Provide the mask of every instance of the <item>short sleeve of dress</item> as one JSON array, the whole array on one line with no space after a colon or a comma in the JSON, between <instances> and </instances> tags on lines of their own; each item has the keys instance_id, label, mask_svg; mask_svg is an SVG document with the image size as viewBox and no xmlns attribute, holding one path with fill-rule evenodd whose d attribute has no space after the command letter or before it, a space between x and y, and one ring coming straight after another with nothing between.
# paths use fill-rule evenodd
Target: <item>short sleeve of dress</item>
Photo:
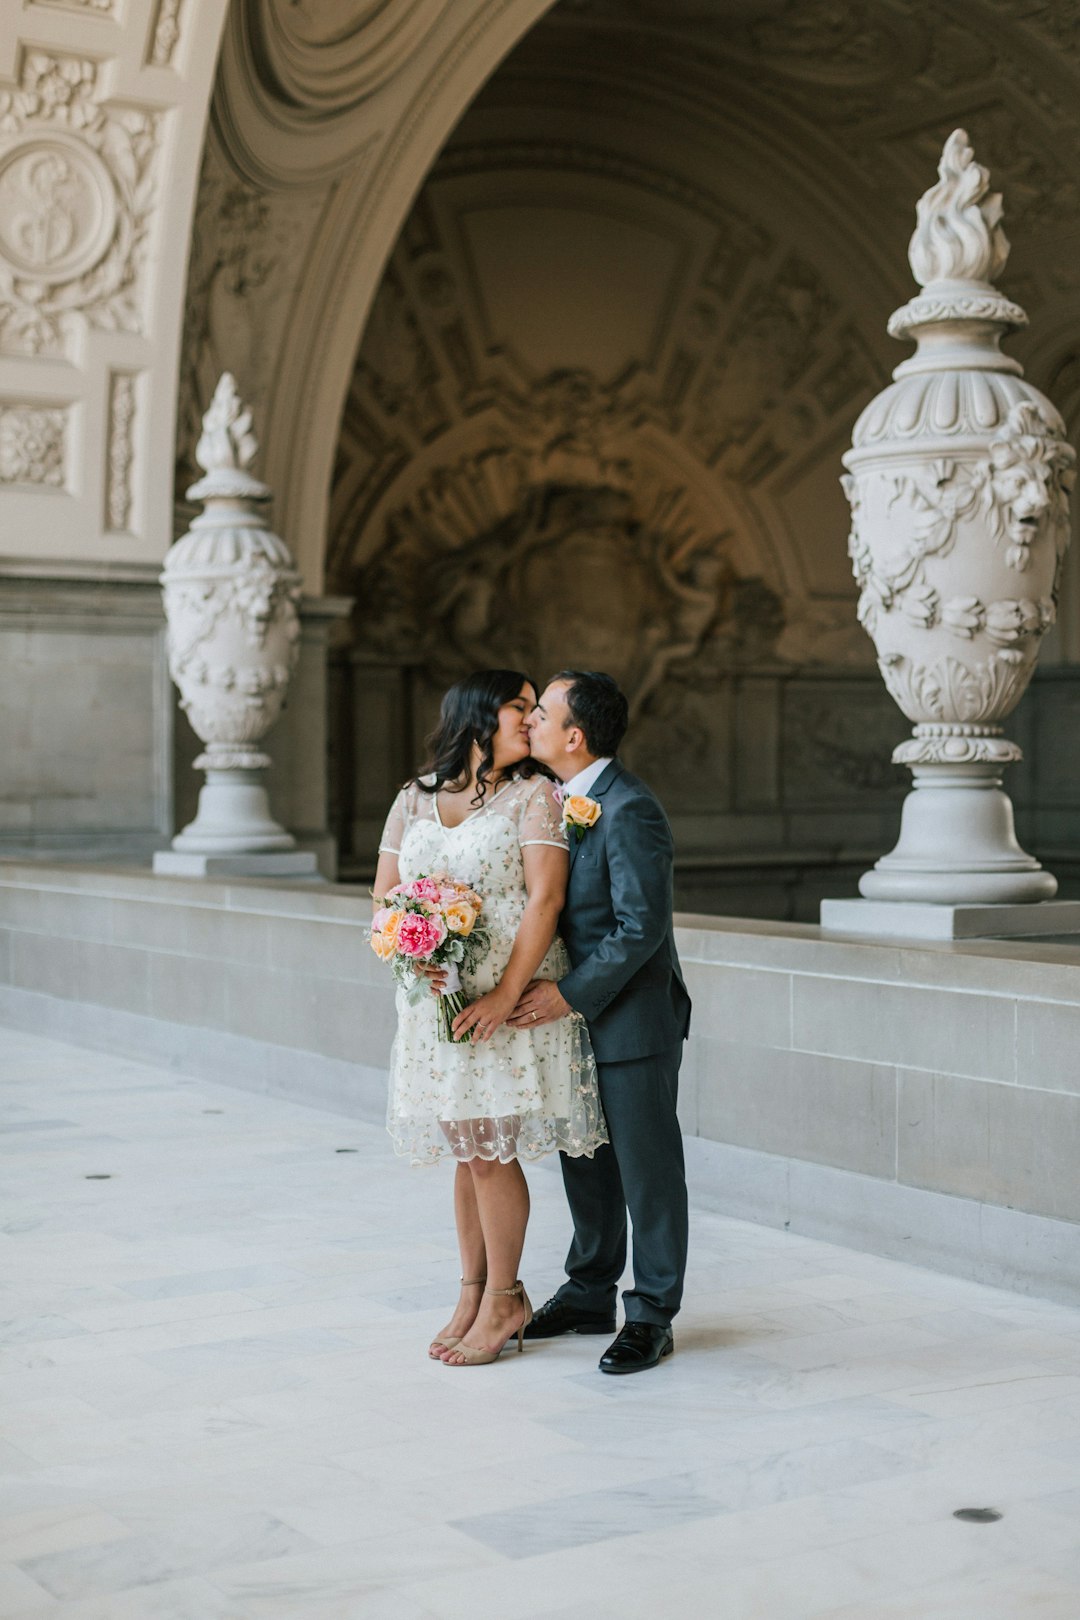
<instances>
[{"instance_id":1,"label":"short sleeve of dress","mask_svg":"<svg viewBox=\"0 0 1080 1620\"><path fill-rule=\"evenodd\" d=\"M556 797L556 785L543 776L535 780L524 803L520 824L519 841L522 847L529 845L548 845L566 850L569 848L567 835L563 825L561 805Z\"/></svg>"},{"instance_id":2,"label":"short sleeve of dress","mask_svg":"<svg viewBox=\"0 0 1080 1620\"><path fill-rule=\"evenodd\" d=\"M399 854L404 836L412 817L410 800L415 791L407 788L401 790L395 798L386 821L379 843L379 853Z\"/></svg>"}]
</instances>

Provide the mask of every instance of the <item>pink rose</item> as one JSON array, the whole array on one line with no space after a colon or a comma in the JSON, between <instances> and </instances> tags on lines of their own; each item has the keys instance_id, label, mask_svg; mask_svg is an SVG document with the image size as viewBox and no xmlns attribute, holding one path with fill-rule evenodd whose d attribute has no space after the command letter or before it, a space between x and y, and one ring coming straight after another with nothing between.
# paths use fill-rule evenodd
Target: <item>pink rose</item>
<instances>
[{"instance_id":1,"label":"pink rose","mask_svg":"<svg viewBox=\"0 0 1080 1620\"><path fill-rule=\"evenodd\" d=\"M386 926L387 922L391 916L395 914L393 908L382 907L376 910L372 918L371 929L375 932L381 932Z\"/></svg>"},{"instance_id":2,"label":"pink rose","mask_svg":"<svg viewBox=\"0 0 1080 1620\"><path fill-rule=\"evenodd\" d=\"M402 894L406 894L410 886L403 883L399 883L387 891L387 897Z\"/></svg>"},{"instance_id":3,"label":"pink rose","mask_svg":"<svg viewBox=\"0 0 1080 1620\"><path fill-rule=\"evenodd\" d=\"M439 887L431 878L423 877L414 881L410 887L410 897L419 901L437 901L439 897Z\"/></svg>"},{"instance_id":4,"label":"pink rose","mask_svg":"<svg viewBox=\"0 0 1080 1620\"><path fill-rule=\"evenodd\" d=\"M398 932L398 949L404 955L415 958L428 958L446 936L446 926L440 917L409 912L403 919Z\"/></svg>"}]
</instances>

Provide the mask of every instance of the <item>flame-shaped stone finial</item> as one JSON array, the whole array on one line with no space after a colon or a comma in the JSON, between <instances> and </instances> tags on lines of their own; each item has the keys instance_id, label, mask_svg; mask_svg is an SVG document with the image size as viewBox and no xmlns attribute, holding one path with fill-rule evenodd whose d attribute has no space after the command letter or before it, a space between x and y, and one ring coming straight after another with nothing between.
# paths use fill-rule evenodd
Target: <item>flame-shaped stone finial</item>
<instances>
[{"instance_id":1,"label":"flame-shaped stone finial","mask_svg":"<svg viewBox=\"0 0 1080 1620\"><path fill-rule=\"evenodd\" d=\"M251 412L242 404L233 375L225 371L219 380L210 406L203 417L201 434L195 450L196 460L206 473L230 469L247 469L259 447L253 433Z\"/></svg>"},{"instance_id":2,"label":"flame-shaped stone finial","mask_svg":"<svg viewBox=\"0 0 1080 1620\"><path fill-rule=\"evenodd\" d=\"M195 449L195 458L205 475L187 491L189 498L206 501L219 497L263 501L269 498L270 490L249 472L248 468L258 450L258 442L252 430L252 414L241 398L233 375L226 371L219 379L210 405L202 419L202 430Z\"/></svg>"},{"instance_id":3,"label":"flame-shaped stone finial","mask_svg":"<svg viewBox=\"0 0 1080 1620\"><path fill-rule=\"evenodd\" d=\"M1010 248L1002 226L1002 194L989 192L989 170L975 161L967 133L959 128L948 137L939 166L939 180L917 203L917 225L909 246L909 261L916 280L924 287L946 279L993 283L1004 268Z\"/></svg>"}]
</instances>

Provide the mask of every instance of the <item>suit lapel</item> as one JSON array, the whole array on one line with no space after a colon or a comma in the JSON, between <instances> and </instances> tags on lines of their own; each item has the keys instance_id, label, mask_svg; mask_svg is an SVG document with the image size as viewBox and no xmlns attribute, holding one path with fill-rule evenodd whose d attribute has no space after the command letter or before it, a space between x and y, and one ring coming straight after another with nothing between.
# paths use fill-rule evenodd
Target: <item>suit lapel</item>
<instances>
[{"instance_id":1,"label":"suit lapel","mask_svg":"<svg viewBox=\"0 0 1080 1620\"><path fill-rule=\"evenodd\" d=\"M599 799L608 791L623 770L623 766L619 760L615 757L601 774L594 784L588 797Z\"/></svg>"},{"instance_id":2,"label":"suit lapel","mask_svg":"<svg viewBox=\"0 0 1080 1620\"><path fill-rule=\"evenodd\" d=\"M586 797L598 800L607 792L621 773L623 768L620 762L616 757L604 770L593 785ZM570 868L572 873L578 852L589 836L588 829L580 838L570 832Z\"/></svg>"}]
</instances>

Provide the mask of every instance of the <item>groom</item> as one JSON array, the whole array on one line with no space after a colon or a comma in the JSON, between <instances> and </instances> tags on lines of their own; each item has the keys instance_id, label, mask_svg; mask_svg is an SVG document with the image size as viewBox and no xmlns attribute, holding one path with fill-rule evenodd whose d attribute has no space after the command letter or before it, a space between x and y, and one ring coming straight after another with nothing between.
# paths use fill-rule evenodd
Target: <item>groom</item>
<instances>
[{"instance_id":1,"label":"groom","mask_svg":"<svg viewBox=\"0 0 1080 1620\"><path fill-rule=\"evenodd\" d=\"M564 815L577 811L586 826L580 835L570 821L570 877L560 928L573 967L561 981L534 980L523 993L509 1023L527 1029L579 1011L587 1022L598 1066L599 1090L611 1141L591 1159L561 1157L563 1177L574 1225L565 1282L525 1331L526 1338L614 1333L617 1285L626 1261L628 1211L632 1222L634 1286L624 1294L626 1324L598 1363L603 1373L629 1374L655 1366L673 1350L672 1320L681 1305L688 1227L682 1139L676 1114L678 1072L689 1024L690 1002L680 971L672 930L672 837L664 812L652 792L614 757L628 724L627 701L610 675L566 670L551 680L529 720L531 755L554 771L563 784Z\"/></svg>"}]
</instances>

